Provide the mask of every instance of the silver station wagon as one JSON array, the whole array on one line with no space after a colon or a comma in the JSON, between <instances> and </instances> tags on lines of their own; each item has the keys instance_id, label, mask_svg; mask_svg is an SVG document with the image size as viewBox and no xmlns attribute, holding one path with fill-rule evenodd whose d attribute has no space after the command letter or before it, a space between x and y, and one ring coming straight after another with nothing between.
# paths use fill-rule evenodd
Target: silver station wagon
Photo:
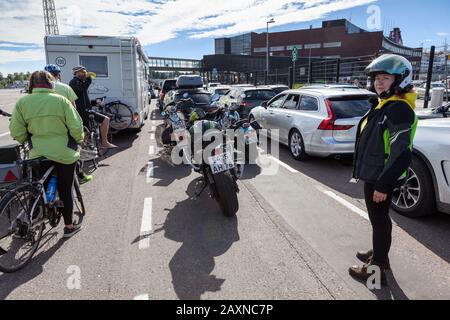
<instances>
[{"instance_id":1,"label":"silver station wagon","mask_svg":"<svg viewBox=\"0 0 450 320\"><path fill-rule=\"evenodd\" d=\"M354 88L313 88L286 91L276 96L272 99L253 109L250 114L250 121L255 120L270 134L271 130L278 128L280 143L288 146L294 158L301 161L306 160L309 156L328 157L332 156L336 157L354 153L357 127L361 119L371 108L371 100L377 97L370 91Z\"/></svg>"}]
</instances>

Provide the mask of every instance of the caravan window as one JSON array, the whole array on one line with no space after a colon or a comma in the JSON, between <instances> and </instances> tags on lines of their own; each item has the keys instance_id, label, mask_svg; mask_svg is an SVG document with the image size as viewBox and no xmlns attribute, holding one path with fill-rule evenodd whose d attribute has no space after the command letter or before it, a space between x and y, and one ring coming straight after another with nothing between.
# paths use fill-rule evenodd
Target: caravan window
<instances>
[{"instance_id":1,"label":"caravan window","mask_svg":"<svg viewBox=\"0 0 450 320\"><path fill-rule=\"evenodd\" d=\"M89 72L93 72L96 73L98 78L108 78L109 74L108 73L108 60L107 56L81 56L79 57L80 61L80 64L86 67L86 68Z\"/></svg>"}]
</instances>

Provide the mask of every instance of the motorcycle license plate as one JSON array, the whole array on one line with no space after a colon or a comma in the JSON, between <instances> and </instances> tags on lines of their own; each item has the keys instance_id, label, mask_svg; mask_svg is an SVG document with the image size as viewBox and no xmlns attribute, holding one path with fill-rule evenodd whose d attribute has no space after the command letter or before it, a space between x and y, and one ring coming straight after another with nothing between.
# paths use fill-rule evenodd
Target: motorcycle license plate
<instances>
[{"instance_id":1,"label":"motorcycle license plate","mask_svg":"<svg viewBox=\"0 0 450 320\"><path fill-rule=\"evenodd\" d=\"M212 170L213 174L217 174L231 169L234 168L234 163L232 155L230 151L229 150L225 153L223 153L218 155L212 156L208 158L211 170Z\"/></svg>"}]
</instances>

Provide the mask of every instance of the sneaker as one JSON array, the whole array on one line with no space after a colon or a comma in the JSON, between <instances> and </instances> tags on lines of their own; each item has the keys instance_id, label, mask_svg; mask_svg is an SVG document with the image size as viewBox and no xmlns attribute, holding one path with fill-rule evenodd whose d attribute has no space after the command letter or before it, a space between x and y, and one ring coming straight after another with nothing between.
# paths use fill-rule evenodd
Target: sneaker
<instances>
[{"instance_id":1,"label":"sneaker","mask_svg":"<svg viewBox=\"0 0 450 320\"><path fill-rule=\"evenodd\" d=\"M93 180L93 176L91 175L85 175L84 173L83 178L79 179L79 181L80 185L85 184Z\"/></svg>"},{"instance_id":2,"label":"sneaker","mask_svg":"<svg viewBox=\"0 0 450 320\"><path fill-rule=\"evenodd\" d=\"M69 238L76 234L77 233L81 230L81 225L74 225L74 227L73 228L69 228L65 227L64 230L63 238Z\"/></svg>"}]
</instances>

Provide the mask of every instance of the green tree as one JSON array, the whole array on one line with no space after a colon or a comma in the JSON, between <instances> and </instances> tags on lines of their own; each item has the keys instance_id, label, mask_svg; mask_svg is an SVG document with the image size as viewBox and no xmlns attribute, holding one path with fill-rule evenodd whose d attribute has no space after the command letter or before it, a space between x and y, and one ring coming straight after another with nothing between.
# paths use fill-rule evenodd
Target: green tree
<instances>
[{"instance_id":1,"label":"green tree","mask_svg":"<svg viewBox=\"0 0 450 320\"><path fill-rule=\"evenodd\" d=\"M12 84L14 81L14 75L12 74L8 74L7 79L7 84Z\"/></svg>"}]
</instances>

